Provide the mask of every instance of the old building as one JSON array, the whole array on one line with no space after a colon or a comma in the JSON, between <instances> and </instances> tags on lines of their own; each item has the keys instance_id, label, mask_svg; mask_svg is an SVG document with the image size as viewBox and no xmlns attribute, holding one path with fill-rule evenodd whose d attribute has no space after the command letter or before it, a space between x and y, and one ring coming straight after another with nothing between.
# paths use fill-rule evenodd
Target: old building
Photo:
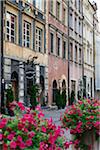
<instances>
[{"instance_id":1,"label":"old building","mask_svg":"<svg viewBox=\"0 0 100 150\"><path fill-rule=\"evenodd\" d=\"M83 13L84 17L83 26L83 36L84 40L83 41L84 57L84 96L89 97L94 97L94 67L95 64L94 60L95 50L94 46L95 48L94 30L95 30L94 27L94 16L96 13L96 11L93 4L86 0L84 0L83 3Z\"/></svg>"},{"instance_id":2,"label":"old building","mask_svg":"<svg viewBox=\"0 0 100 150\"><path fill-rule=\"evenodd\" d=\"M46 37L46 28L45 26L46 22L45 18L46 8L45 10L46 5L45 0L38 0L34 1L30 0L21 0L23 1L17 0L6 0L4 3L4 23L5 21L4 28L4 72L5 88L8 88L9 85L12 85L15 100L25 101L26 99L26 104L29 97L29 91L30 87L34 82L40 85L41 89L41 102L39 103L43 104L47 95L48 85L48 52L47 52L45 43Z\"/></svg>"},{"instance_id":3,"label":"old building","mask_svg":"<svg viewBox=\"0 0 100 150\"><path fill-rule=\"evenodd\" d=\"M73 0L69 1L69 24L68 22L69 26L69 87L70 95L73 90L75 94L75 98L78 99L78 96L82 94L82 84L83 68L83 45L82 40L83 42L82 27L83 15L82 2L84 1L80 0Z\"/></svg>"},{"instance_id":4,"label":"old building","mask_svg":"<svg viewBox=\"0 0 100 150\"><path fill-rule=\"evenodd\" d=\"M68 89L67 85L68 71L67 65L68 67L68 60L67 56L68 50L68 45L67 47L68 42L67 38L68 34L68 25L67 27L68 19L68 8L67 1L65 0L50 0L45 2L47 2L47 9L48 11L46 13L48 25L47 32L48 35L47 40L48 58L48 101L50 106L53 103L55 103L56 97L56 93L57 89L60 89L61 91L64 89L65 89L67 94L67 89Z\"/></svg>"}]
</instances>

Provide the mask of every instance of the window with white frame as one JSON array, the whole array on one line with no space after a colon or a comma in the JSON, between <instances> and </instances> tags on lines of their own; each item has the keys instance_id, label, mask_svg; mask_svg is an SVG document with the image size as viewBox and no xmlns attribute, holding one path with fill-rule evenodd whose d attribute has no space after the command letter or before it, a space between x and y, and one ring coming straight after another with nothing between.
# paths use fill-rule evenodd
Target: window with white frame
<instances>
[{"instance_id":1,"label":"window with white frame","mask_svg":"<svg viewBox=\"0 0 100 150\"><path fill-rule=\"evenodd\" d=\"M57 11L57 19L60 19L60 4L57 0L57 9L56 7Z\"/></svg>"},{"instance_id":2,"label":"window with white frame","mask_svg":"<svg viewBox=\"0 0 100 150\"><path fill-rule=\"evenodd\" d=\"M43 11L43 0L35 0L36 6L39 10Z\"/></svg>"},{"instance_id":3,"label":"window with white frame","mask_svg":"<svg viewBox=\"0 0 100 150\"><path fill-rule=\"evenodd\" d=\"M33 3L33 0L27 0L25 1L31 4Z\"/></svg>"},{"instance_id":4,"label":"window with white frame","mask_svg":"<svg viewBox=\"0 0 100 150\"><path fill-rule=\"evenodd\" d=\"M41 52L42 52L42 29L38 27L36 27L36 51Z\"/></svg>"},{"instance_id":5,"label":"window with white frame","mask_svg":"<svg viewBox=\"0 0 100 150\"><path fill-rule=\"evenodd\" d=\"M8 12L6 14L6 39L9 41L14 43L15 41L15 33L16 23L16 19L15 15L11 14Z\"/></svg>"},{"instance_id":6,"label":"window with white frame","mask_svg":"<svg viewBox=\"0 0 100 150\"><path fill-rule=\"evenodd\" d=\"M28 47L29 49L30 45L30 41L31 33L30 34L31 24L29 22L25 21L24 22L24 26L23 31L24 29L23 34L23 46Z\"/></svg>"},{"instance_id":7,"label":"window with white frame","mask_svg":"<svg viewBox=\"0 0 100 150\"><path fill-rule=\"evenodd\" d=\"M50 33L50 48L52 50L50 50L52 54L54 51L54 34L52 33Z\"/></svg>"}]
</instances>

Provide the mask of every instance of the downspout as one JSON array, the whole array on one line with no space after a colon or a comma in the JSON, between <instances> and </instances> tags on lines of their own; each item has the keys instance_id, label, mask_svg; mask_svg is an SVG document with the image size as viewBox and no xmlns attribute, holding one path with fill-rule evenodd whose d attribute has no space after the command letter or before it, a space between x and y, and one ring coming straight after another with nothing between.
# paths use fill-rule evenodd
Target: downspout
<instances>
[{"instance_id":1,"label":"downspout","mask_svg":"<svg viewBox=\"0 0 100 150\"><path fill-rule=\"evenodd\" d=\"M2 48L4 48L3 44L4 36L4 32L3 28L4 24L4 2L6 1L0 1L1 5L1 19L0 17L1 21L1 31L3 32L0 33L1 39L1 113L5 113L5 112L4 109L5 111L4 106L4 49Z\"/></svg>"},{"instance_id":2,"label":"downspout","mask_svg":"<svg viewBox=\"0 0 100 150\"><path fill-rule=\"evenodd\" d=\"M69 13L70 9L69 4L69 0L68 1L68 105L70 105L70 49L69 42L70 44L69 31Z\"/></svg>"},{"instance_id":3,"label":"downspout","mask_svg":"<svg viewBox=\"0 0 100 150\"><path fill-rule=\"evenodd\" d=\"M84 95L85 86L84 79L84 48L83 44L84 46L84 42L83 39L84 41L83 32L83 26L84 28L83 24L84 20L83 7L83 0L82 1L82 75L83 87L82 98Z\"/></svg>"}]
</instances>

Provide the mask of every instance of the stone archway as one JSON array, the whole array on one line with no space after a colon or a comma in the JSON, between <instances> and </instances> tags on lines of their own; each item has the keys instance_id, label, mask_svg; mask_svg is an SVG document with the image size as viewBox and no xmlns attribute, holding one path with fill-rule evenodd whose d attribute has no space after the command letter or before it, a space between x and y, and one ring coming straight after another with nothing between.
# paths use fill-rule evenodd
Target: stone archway
<instances>
[{"instance_id":1,"label":"stone archway","mask_svg":"<svg viewBox=\"0 0 100 150\"><path fill-rule=\"evenodd\" d=\"M12 72L11 76L12 88L14 96L14 100L17 100L18 102L18 74L15 70L14 72Z\"/></svg>"},{"instance_id":2,"label":"stone archway","mask_svg":"<svg viewBox=\"0 0 100 150\"><path fill-rule=\"evenodd\" d=\"M56 102L56 98L57 88L57 81L55 80L53 81L52 90L52 98L54 104Z\"/></svg>"}]
</instances>

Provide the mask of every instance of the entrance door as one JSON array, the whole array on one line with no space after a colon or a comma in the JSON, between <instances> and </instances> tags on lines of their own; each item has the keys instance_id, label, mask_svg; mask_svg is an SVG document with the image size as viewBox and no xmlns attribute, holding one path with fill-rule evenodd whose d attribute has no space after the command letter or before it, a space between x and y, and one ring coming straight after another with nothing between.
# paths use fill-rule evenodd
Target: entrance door
<instances>
[{"instance_id":1,"label":"entrance door","mask_svg":"<svg viewBox=\"0 0 100 150\"><path fill-rule=\"evenodd\" d=\"M56 102L56 98L57 88L57 83L55 79L53 82L53 102L55 103Z\"/></svg>"},{"instance_id":2,"label":"entrance door","mask_svg":"<svg viewBox=\"0 0 100 150\"><path fill-rule=\"evenodd\" d=\"M14 100L18 101L18 75L16 71L15 71L11 74L12 88L14 96Z\"/></svg>"}]
</instances>

